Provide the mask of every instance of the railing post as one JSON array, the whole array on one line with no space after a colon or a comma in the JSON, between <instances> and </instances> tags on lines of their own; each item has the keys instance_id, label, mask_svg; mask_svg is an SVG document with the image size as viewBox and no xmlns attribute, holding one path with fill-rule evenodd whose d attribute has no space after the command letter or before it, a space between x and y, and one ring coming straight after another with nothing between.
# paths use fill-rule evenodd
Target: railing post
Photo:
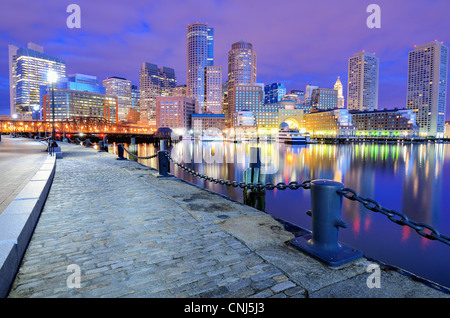
<instances>
[{"instance_id":1,"label":"railing post","mask_svg":"<svg viewBox=\"0 0 450 318\"><path fill-rule=\"evenodd\" d=\"M251 147L249 155L249 168L244 171L244 183L251 183L255 184L264 182L264 178L261 172L261 167L260 148L256 147ZM264 211L265 209L265 189L259 190L245 188L243 191L243 198L244 204L251 206L259 210Z\"/></svg>"},{"instance_id":2,"label":"railing post","mask_svg":"<svg viewBox=\"0 0 450 318\"><path fill-rule=\"evenodd\" d=\"M169 174L170 170L170 166L168 157L166 156L167 150L167 141L165 140L160 140L160 149L157 154L158 164L158 170L159 174L158 177L170 177L173 176Z\"/></svg>"},{"instance_id":3,"label":"railing post","mask_svg":"<svg viewBox=\"0 0 450 318\"><path fill-rule=\"evenodd\" d=\"M118 143L120 144L117 144L117 150L118 156L117 160L126 160L126 158L124 158L124 150L123 146L124 147L122 143Z\"/></svg>"},{"instance_id":4,"label":"railing post","mask_svg":"<svg viewBox=\"0 0 450 318\"><path fill-rule=\"evenodd\" d=\"M307 212L312 218L312 234L296 238L290 241L295 247L331 267L339 267L363 257L361 252L347 245L338 242L338 236L339 228L347 226L340 217L342 206L342 195L336 192L344 188L342 183L330 180L313 180L311 183L311 206L312 210Z\"/></svg>"},{"instance_id":5,"label":"railing post","mask_svg":"<svg viewBox=\"0 0 450 318\"><path fill-rule=\"evenodd\" d=\"M108 152L108 147L107 136L103 136L103 150L107 152Z\"/></svg>"}]
</instances>

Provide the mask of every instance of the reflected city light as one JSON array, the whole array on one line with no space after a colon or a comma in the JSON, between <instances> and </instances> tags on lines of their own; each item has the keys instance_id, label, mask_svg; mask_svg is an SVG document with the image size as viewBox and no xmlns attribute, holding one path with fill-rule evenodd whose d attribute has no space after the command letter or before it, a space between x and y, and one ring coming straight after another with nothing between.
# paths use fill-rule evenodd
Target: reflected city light
<instances>
[{"instance_id":1,"label":"reflected city light","mask_svg":"<svg viewBox=\"0 0 450 318\"><path fill-rule=\"evenodd\" d=\"M368 142L364 143L291 145L267 142L259 143L251 142L219 142L183 141L172 144L171 155L191 169L214 178L242 182L250 163L250 151L252 147L260 147L262 180L266 183L301 181L313 179L328 179L337 181L354 190L361 196L378 200L383 207L402 212L412 220L429 224L439 229L444 233L450 233L450 196L446 196L446 189L450 188L450 163L450 148L449 144L382 143ZM341 232L347 243L373 254L374 258L394 263L389 249L402 249L397 261L401 262L409 257L400 257L401 253L415 255L418 249L426 251L433 247L432 242L417 235L407 227L401 227L389 221L385 216L371 212L356 202L344 199L342 206L342 218L350 226ZM304 213L311 208L309 190L266 190L258 200L264 211L279 219L310 229L312 219ZM171 166L171 173L190 182L236 200L250 205L241 188L228 187L203 180L192 175L176 166ZM138 156L150 156L158 150L152 143L138 148ZM141 162L156 168L157 160L153 159ZM446 258L450 263L450 255Z\"/></svg>"}]
</instances>

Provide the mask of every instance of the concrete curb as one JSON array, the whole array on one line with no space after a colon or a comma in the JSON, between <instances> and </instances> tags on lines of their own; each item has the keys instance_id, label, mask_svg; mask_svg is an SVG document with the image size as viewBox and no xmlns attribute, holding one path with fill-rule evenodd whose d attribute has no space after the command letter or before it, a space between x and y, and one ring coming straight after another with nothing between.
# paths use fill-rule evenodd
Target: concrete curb
<instances>
[{"instance_id":1,"label":"concrete curb","mask_svg":"<svg viewBox=\"0 0 450 318\"><path fill-rule=\"evenodd\" d=\"M16 197L0 215L0 298L7 298L10 287L15 278L21 262L31 238L50 189L54 177L56 162L56 157L49 156L44 162L36 174Z\"/></svg>"}]
</instances>

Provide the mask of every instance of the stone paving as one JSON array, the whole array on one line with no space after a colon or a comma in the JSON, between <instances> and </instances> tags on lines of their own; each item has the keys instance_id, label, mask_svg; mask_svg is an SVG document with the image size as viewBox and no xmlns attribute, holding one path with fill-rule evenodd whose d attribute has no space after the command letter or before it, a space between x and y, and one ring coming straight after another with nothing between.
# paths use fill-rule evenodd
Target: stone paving
<instances>
[{"instance_id":1,"label":"stone paving","mask_svg":"<svg viewBox=\"0 0 450 318\"><path fill-rule=\"evenodd\" d=\"M14 138L3 134L0 143L0 174L1 178L0 195L0 214L9 205L35 174L41 165L47 157L46 145L27 138Z\"/></svg>"},{"instance_id":2,"label":"stone paving","mask_svg":"<svg viewBox=\"0 0 450 318\"><path fill-rule=\"evenodd\" d=\"M381 289L369 289L366 284L368 261L364 259L339 270L331 269L304 255L286 243L295 236L270 216L257 210L196 187L176 178L158 178L156 171L132 161L116 160L117 156L78 146L61 143L64 159L57 160L55 177L41 216L8 297L89 297L94 298L139 297L182 298L199 297L242 298L297 297L449 297L437 288L432 288L389 269L382 273L387 279ZM72 288L74 273L67 268L74 263L81 271L79 288ZM399 291L400 286L407 291Z\"/></svg>"}]
</instances>

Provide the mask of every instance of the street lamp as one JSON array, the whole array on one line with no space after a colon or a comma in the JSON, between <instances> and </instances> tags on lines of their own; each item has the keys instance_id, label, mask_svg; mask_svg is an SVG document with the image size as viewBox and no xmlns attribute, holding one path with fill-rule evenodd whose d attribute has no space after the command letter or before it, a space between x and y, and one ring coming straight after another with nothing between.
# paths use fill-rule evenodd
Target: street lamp
<instances>
[{"instance_id":1,"label":"street lamp","mask_svg":"<svg viewBox=\"0 0 450 318\"><path fill-rule=\"evenodd\" d=\"M12 117L14 122L13 131L13 138L17 137L16 136L16 120L18 117L18 115L17 114L13 114Z\"/></svg>"},{"instance_id":2,"label":"street lamp","mask_svg":"<svg viewBox=\"0 0 450 318\"><path fill-rule=\"evenodd\" d=\"M54 94L54 85L57 81L58 77L57 73L53 71L49 71L47 75L47 79L51 86L52 98L52 135L51 148L52 156L54 155L55 139L55 113Z\"/></svg>"}]
</instances>

